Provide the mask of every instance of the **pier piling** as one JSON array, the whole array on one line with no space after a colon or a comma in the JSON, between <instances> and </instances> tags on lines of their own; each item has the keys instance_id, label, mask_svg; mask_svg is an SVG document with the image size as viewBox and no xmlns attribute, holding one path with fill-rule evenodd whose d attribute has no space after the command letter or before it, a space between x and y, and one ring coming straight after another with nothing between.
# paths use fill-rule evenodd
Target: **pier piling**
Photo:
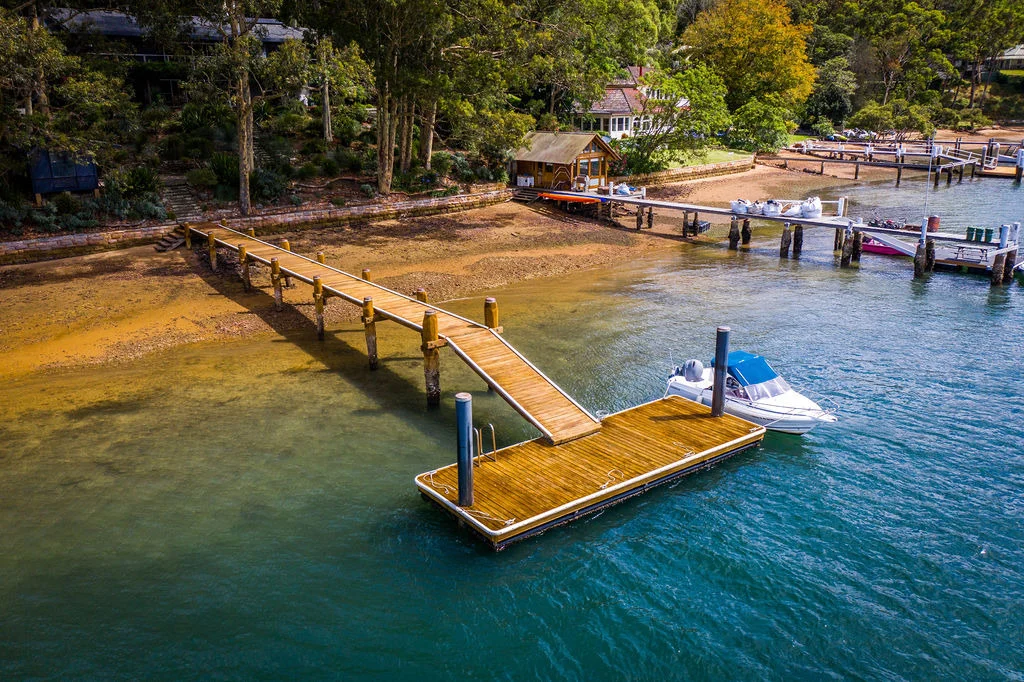
<instances>
[{"instance_id":1,"label":"pier piling","mask_svg":"<svg viewBox=\"0 0 1024 682\"><path fill-rule=\"evenodd\" d=\"M217 264L216 249L215 238L212 234L208 236L208 243L209 261L211 269L215 271L217 270Z\"/></svg>"},{"instance_id":2,"label":"pier piling","mask_svg":"<svg viewBox=\"0 0 1024 682\"><path fill-rule=\"evenodd\" d=\"M839 252L842 250L845 233L845 228L837 227L835 230L833 252Z\"/></svg>"},{"instance_id":3,"label":"pier piling","mask_svg":"<svg viewBox=\"0 0 1024 682\"><path fill-rule=\"evenodd\" d=\"M998 253L994 258L991 269L991 286L997 286L1002 284L1004 280L1006 253Z\"/></svg>"},{"instance_id":4,"label":"pier piling","mask_svg":"<svg viewBox=\"0 0 1024 682\"><path fill-rule=\"evenodd\" d=\"M646 219L647 219L647 229L653 229L654 223L654 207L648 207Z\"/></svg>"},{"instance_id":5,"label":"pier piling","mask_svg":"<svg viewBox=\"0 0 1024 682\"><path fill-rule=\"evenodd\" d=\"M441 397L440 380L439 350L438 345L439 338L437 317L435 311L429 310L424 313L421 333L422 343L422 350L424 357L424 372L428 407L434 407L439 406Z\"/></svg>"},{"instance_id":6,"label":"pier piling","mask_svg":"<svg viewBox=\"0 0 1024 682\"><path fill-rule=\"evenodd\" d=\"M840 268L846 268L850 267L853 258L854 242L853 236L849 230L844 231L840 260Z\"/></svg>"},{"instance_id":7,"label":"pier piling","mask_svg":"<svg viewBox=\"0 0 1024 682\"><path fill-rule=\"evenodd\" d=\"M780 244L780 258L788 258L792 237L791 226L789 222L785 222L783 228Z\"/></svg>"},{"instance_id":8,"label":"pier piling","mask_svg":"<svg viewBox=\"0 0 1024 682\"><path fill-rule=\"evenodd\" d=\"M643 224L643 213L644 209L642 206L638 206L636 210L636 217L635 226L637 231L641 231Z\"/></svg>"},{"instance_id":9,"label":"pier piling","mask_svg":"<svg viewBox=\"0 0 1024 682\"><path fill-rule=\"evenodd\" d=\"M362 320L364 324L364 329L367 348L367 352L370 370L377 370L379 362L378 359L376 329L375 323L376 319L372 297L364 297L362 307ZM434 323L435 337L437 327L435 318Z\"/></svg>"},{"instance_id":10,"label":"pier piling","mask_svg":"<svg viewBox=\"0 0 1024 682\"><path fill-rule=\"evenodd\" d=\"M740 237L739 220L736 216L732 216L730 224L729 237L729 244L728 249L733 251L738 250L738 246L740 241Z\"/></svg>"},{"instance_id":11,"label":"pier piling","mask_svg":"<svg viewBox=\"0 0 1024 682\"><path fill-rule=\"evenodd\" d=\"M361 278L366 281L372 281L371 270L367 268L363 268L361 274Z\"/></svg>"},{"instance_id":12,"label":"pier piling","mask_svg":"<svg viewBox=\"0 0 1024 682\"><path fill-rule=\"evenodd\" d=\"M499 327L499 311L497 302L494 297L487 297L485 300L484 310L485 326L491 329L495 329Z\"/></svg>"},{"instance_id":13,"label":"pier piling","mask_svg":"<svg viewBox=\"0 0 1024 682\"><path fill-rule=\"evenodd\" d=\"M247 231L248 236L252 238L256 238L255 227L249 227Z\"/></svg>"},{"instance_id":14,"label":"pier piling","mask_svg":"<svg viewBox=\"0 0 1024 682\"><path fill-rule=\"evenodd\" d=\"M716 346L711 415L713 417L721 417L724 412L724 396L726 377L728 369L729 338L730 328L726 326L719 326L716 333Z\"/></svg>"},{"instance_id":15,"label":"pier piling","mask_svg":"<svg viewBox=\"0 0 1024 682\"><path fill-rule=\"evenodd\" d=\"M914 278L919 279L924 277L926 270L926 245L922 242L919 241L916 250L914 258Z\"/></svg>"},{"instance_id":16,"label":"pier piling","mask_svg":"<svg viewBox=\"0 0 1024 682\"><path fill-rule=\"evenodd\" d=\"M315 310L315 321L318 340L323 340L325 327L324 322L324 293L322 281L320 276L314 276L313 281L313 294Z\"/></svg>"},{"instance_id":17,"label":"pier piling","mask_svg":"<svg viewBox=\"0 0 1024 682\"><path fill-rule=\"evenodd\" d=\"M290 243L288 239L281 239L281 248L287 251L291 252ZM293 287L290 276L285 273L284 280L284 288L291 288Z\"/></svg>"},{"instance_id":18,"label":"pier piling","mask_svg":"<svg viewBox=\"0 0 1024 682\"><path fill-rule=\"evenodd\" d=\"M317 262L321 264L325 264L325 255L323 251L318 251L316 254L316 258Z\"/></svg>"},{"instance_id":19,"label":"pier piling","mask_svg":"<svg viewBox=\"0 0 1024 682\"><path fill-rule=\"evenodd\" d=\"M238 255L241 271L241 277L243 285L243 289L247 292L251 290L251 277L250 266L246 246L242 244L238 244Z\"/></svg>"},{"instance_id":20,"label":"pier piling","mask_svg":"<svg viewBox=\"0 0 1024 682\"><path fill-rule=\"evenodd\" d=\"M741 236L741 245L749 245L751 241L752 233L750 225L750 218L745 218L742 223Z\"/></svg>"},{"instance_id":21,"label":"pier piling","mask_svg":"<svg viewBox=\"0 0 1024 682\"><path fill-rule=\"evenodd\" d=\"M428 302L428 293L424 288L420 287L415 290L415 298L419 301L424 303Z\"/></svg>"},{"instance_id":22,"label":"pier piling","mask_svg":"<svg viewBox=\"0 0 1024 682\"><path fill-rule=\"evenodd\" d=\"M799 257L802 252L802 248L804 235L804 230L803 225L798 223L793 226L793 237L792 252L794 257Z\"/></svg>"},{"instance_id":23,"label":"pier piling","mask_svg":"<svg viewBox=\"0 0 1024 682\"><path fill-rule=\"evenodd\" d=\"M184 226L184 233L185 243L186 249L191 250L192 246L191 239L191 226L187 222Z\"/></svg>"},{"instance_id":24,"label":"pier piling","mask_svg":"<svg viewBox=\"0 0 1024 682\"><path fill-rule=\"evenodd\" d=\"M934 239L927 239L925 247L925 271L933 273L936 259L936 247Z\"/></svg>"},{"instance_id":25,"label":"pier piling","mask_svg":"<svg viewBox=\"0 0 1024 682\"><path fill-rule=\"evenodd\" d=\"M457 431L457 469L458 491L458 507L468 507L474 505L473 484L473 437L472 414L472 395L463 391L455 395L456 405Z\"/></svg>"},{"instance_id":26,"label":"pier piling","mask_svg":"<svg viewBox=\"0 0 1024 682\"><path fill-rule=\"evenodd\" d=\"M853 241L851 259L854 262L860 262L863 249L863 233L859 230L854 230L853 237Z\"/></svg>"},{"instance_id":27,"label":"pier piling","mask_svg":"<svg viewBox=\"0 0 1024 682\"><path fill-rule=\"evenodd\" d=\"M282 278L280 265L277 258L271 258L271 280L274 291L275 306L278 311L282 310L283 304L283 295L281 283Z\"/></svg>"}]
</instances>

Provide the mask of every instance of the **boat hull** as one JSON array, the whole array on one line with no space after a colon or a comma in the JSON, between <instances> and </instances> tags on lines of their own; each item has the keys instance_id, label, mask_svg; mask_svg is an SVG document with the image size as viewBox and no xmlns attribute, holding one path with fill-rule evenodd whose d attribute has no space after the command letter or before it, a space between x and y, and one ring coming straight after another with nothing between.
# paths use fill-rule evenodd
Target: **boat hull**
<instances>
[{"instance_id":1,"label":"boat hull","mask_svg":"<svg viewBox=\"0 0 1024 682\"><path fill-rule=\"evenodd\" d=\"M815 406L818 409L784 408L776 405L760 407L751 401L740 400L726 396L723 407L725 412L764 427L769 430L796 435L802 435L824 423L832 423L838 420L835 416ZM688 382L678 377L673 377L669 382L666 395L677 395L710 406L712 401L712 390L708 381L696 382Z\"/></svg>"},{"instance_id":2,"label":"boat hull","mask_svg":"<svg viewBox=\"0 0 1024 682\"><path fill-rule=\"evenodd\" d=\"M867 252L884 255L899 256L903 256L906 255L893 248L866 238L862 244L862 251Z\"/></svg>"}]
</instances>

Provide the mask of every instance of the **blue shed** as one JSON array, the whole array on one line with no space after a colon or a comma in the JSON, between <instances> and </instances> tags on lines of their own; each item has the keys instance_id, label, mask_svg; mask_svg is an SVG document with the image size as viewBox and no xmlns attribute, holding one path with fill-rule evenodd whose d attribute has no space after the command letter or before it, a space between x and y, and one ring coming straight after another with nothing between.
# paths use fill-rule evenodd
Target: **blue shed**
<instances>
[{"instance_id":1,"label":"blue shed","mask_svg":"<svg viewBox=\"0 0 1024 682\"><path fill-rule=\"evenodd\" d=\"M97 167L90 158L80 157L67 152L53 152L46 150L36 150L30 157L30 174L33 191L36 195L64 192L94 191L99 187Z\"/></svg>"}]
</instances>

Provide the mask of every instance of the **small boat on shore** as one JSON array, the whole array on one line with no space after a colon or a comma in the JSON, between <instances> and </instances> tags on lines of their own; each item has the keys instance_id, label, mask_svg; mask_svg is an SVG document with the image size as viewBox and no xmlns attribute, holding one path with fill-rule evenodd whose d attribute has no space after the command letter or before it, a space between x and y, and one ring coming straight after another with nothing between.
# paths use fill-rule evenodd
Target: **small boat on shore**
<instances>
[{"instance_id":1,"label":"small boat on shore","mask_svg":"<svg viewBox=\"0 0 1024 682\"><path fill-rule=\"evenodd\" d=\"M793 434L803 434L824 423L837 422L836 407L824 409L815 401L794 390L761 356L744 351L729 352L725 392L724 411L775 431ZM678 395L706 405L712 405L714 366L706 369L699 360L690 359L682 367L676 367L669 379L665 395ZM833 402L826 398L819 398L823 401Z\"/></svg>"}]
</instances>

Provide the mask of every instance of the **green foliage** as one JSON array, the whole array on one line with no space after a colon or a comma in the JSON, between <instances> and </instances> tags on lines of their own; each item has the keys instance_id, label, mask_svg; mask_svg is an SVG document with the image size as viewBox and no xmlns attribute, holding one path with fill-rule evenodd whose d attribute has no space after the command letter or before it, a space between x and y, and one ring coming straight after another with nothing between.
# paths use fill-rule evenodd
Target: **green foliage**
<instances>
[{"instance_id":1,"label":"green foliage","mask_svg":"<svg viewBox=\"0 0 1024 682\"><path fill-rule=\"evenodd\" d=\"M239 160L237 154L224 152L220 152L213 155L210 161L210 166L217 178L218 185L235 188L236 193L239 182Z\"/></svg>"},{"instance_id":2,"label":"green foliage","mask_svg":"<svg viewBox=\"0 0 1024 682\"><path fill-rule=\"evenodd\" d=\"M786 145L788 141L789 128L787 120L788 112L778 100L769 99L765 100L751 99L733 114L733 127L729 132L730 146L755 152L774 152Z\"/></svg>"},{"instance_id":3,"label":"green foliage","mask_svg":"<svg viewBox=\"0 0 1024 682\"><path fill-rule=\"evenodd\" d=\"M258 169L250 175L250 189L253 200L268 202L275 202L283 195L287 187L286 180L280 175L272 170L264 169Z\"/></svg>"},{"instance_id":4,"label":"green foliage","mask_svg":"<svg viewBox=\"0 0 1024 682\"><path fill-rule=\"evenodd\" d=\"M432 198L438 198L457 195L461 193L461 188L457 185L453 185L444 189L435 190L429 193Z\"/></svg>"},{"instance_id":5,"label":"green foliage","mask_svg":"<svg viewBox=\"0 0 1024 682\"><path fill-rule=\"evenodd\" d=\"M820 67L814 89L806 102L805 119L813 121L826 120L835 125L841 126L853 110L852 100L858 86L856 76L850 69L848 60L844 57L834 57Z\"/></svg>"},{"instance_id":6,"label":"green foliage","mask_svg":"<svg viewBox=\"0 0 1024 682\"><path fill-rule=\"evenodd\" d=\"M53 204L58 216L65 216L77 213L81 210L81 205L77 198L76 198L68 192L63 192L54 197Z\"/></svg>"},{"instance_id":7,"label":"green foliage","mask_svg":"<svg viewBox=\"0 0 1024 682\"><path fill-rule=\"evenodd\" d=\"M810 93L814 80L814 71L807 57L804 41L812 29L809 25L793 24L790 19L790 10L782 0L722 0L711 10L701 13L683 35L682 40L691 58L708 63L728 87L727 102L734 109L751 100L775 96L788 106L800 105Z\"/></svg>"},{"instance_id":8,"label":"green foliage","mask_svg":"<svg viewBox=\"0 0 1024 682\"><path fill-rule=\"evenodd\" d=\"M333 206L338 207L344 207L346 204L346 200L342 197L336 196L330 198L330 202Z\"/></svg>"},{"instance_id":9,"label":"green foliage","mask_svg":"<svg viewBox=\"0 0 1024 682\"><path fill-rule=\"evenodd\" d=\"M818 138L826 138L835 135L836 131L831 121L827 118L820 119L811 126L811 129Z\"/></svg>"},{"instance_id":10,"label":"green foliage","mask_svg":"<svg viewBox=\"0 0 1024 682\"><path fill-rule=\"evenodd\" d=\"M367 197L372 199L377 196L377 189L372 185L368 184L360 185L360 189Z\"/></svg>"},{"instance_id":11,"label":"green foliage","mask_svg":"<svg viewBox=\"0 0 1024 682\"><path fill-rule=\"evenodd\" d=\"M192 169L186 173L186 180L190 186L202 190L211 190L218 184L218 178L216 174L211 168L203 167L204 168Z\"/></svg>"},{"instance_id":12,"label":"green foliage","mask_svg":"<svg viewBox=\"0 0 1024 682\"><path fill-rule=\"evenodd\" d=\"M295 173L295 178L302 180L308 180L314 178L319 174L320 168L315 162L307 162L300 167Z\"/></svg>"},{"instance_id":13,"label":"green foliage","mask_svg":"<svg viewBox=\"0 0 1024 682\"><path fill-rule=\"evenodd\" d=\"M663 169L668 163L697 155L710 146L717 145L716 134L729 126L730 118L725 100L726 88L721 78L705 64L695 64L684 71L670 75L660 72L649 74L644 81L649 90L660 92L660 98L646 100L640 113L641 119L650 121L648 130L622 140L620 150L624 157L625 172L633 174L648 173Z\"/></svg>"},{"instance_id":14,"label":"green foliage","mask_svg":"<svg viewBox=\"0 0 1024 682\"><path fill-rule=\"evenodd\" d=\"M453 162L453 157L449 152L443 151L437 151L431 157L431 168L442 177L448 176L452 168Z\"/></svg>"},{"instance_id":15,"label":"green foliage","mask_svg":"<svg viewBox=\"0 0 1024 682\"><path fill-rule=\"evenodd\" d=\"M335 154L335 158L339 167L352 173L359 174L362 170L362 160L360 156L349 149L342 149L338 150Z\"/></svg>"},{"instance_id":16,"label":"green foliage","mask_svg":"<svg viewBox=\"0 0 1024 682\"><path fill-rule=\"evenodd\" d=\"M292 194L289 198L289 202L294 206L302 206L303 202L302 198L296 194Z\"/></svg>"},{"instance_id":17,"label":"green foliage","mask_svg":"<svg viewBox=\"0 0 1024 682\"><path fill-rule=\"evenodd\" d=\"M324 159L320 165L322 175L326 177L336 177L340 172L340 164L334 159L328 157Z\"/></svg>"},{"instance_id":18,"label":"green foliage","mask_svg":"<svg viewBox=\"0 0 1024 682\"><path fill-rule=\"evenodd\" d=\"M934 135L935 127L931 120L931 113L926 107L911 104L903 99L896 99L882 105L872 100L848 119L848 126L884 133L893 133L896 140L904 140L912 133L916 133L922 137L930 137Z\"/></svg>"}]
</instances>

